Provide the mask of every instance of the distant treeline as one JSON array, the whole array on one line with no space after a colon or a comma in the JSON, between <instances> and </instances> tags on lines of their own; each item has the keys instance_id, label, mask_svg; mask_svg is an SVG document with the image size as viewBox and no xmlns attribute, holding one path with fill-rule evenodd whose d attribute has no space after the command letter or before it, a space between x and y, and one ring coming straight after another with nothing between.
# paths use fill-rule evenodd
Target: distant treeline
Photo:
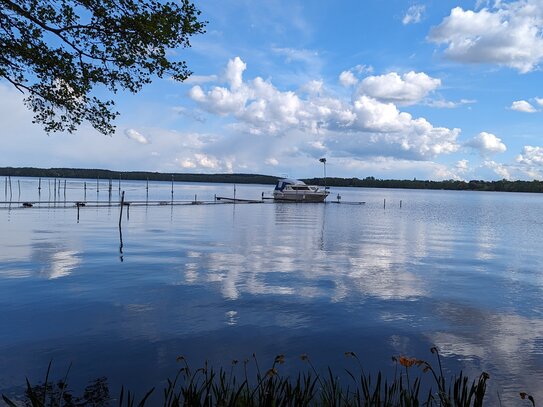
<instances>
[{"instance_id":1,"label":"distant treeline","mask_svg":"<svg viewBox=\"0 0 543 407\"><path fill-rule=\"evenodd\" d=\"M97 169L54 168L46 169L27 167L17 168L5 167L0 169L0 176L56 178L117 179L134 180L170 181L185 182L232 183L241 184L275 184L280 177L256 174L201 174L179 173L167 173L132 171L116 171ZM513 181L503 180L495 181L473 180L469 181L447 180L440 181L418 180L385 180L368 177L363 179L355 178L344 178L330 177L325 179L321 178L303 179L306 183L311 184L341 187L401 188L408 189L433 189L456 190L491 191L520 192L543 192L543 182L535 180L531 181Z\"/></svg>"},{"instance_id":2,"label":"distant treeline","mask_svg":"<svg viewBox=\"0 0 543 407\"><path fill-rule=\"evenodd\" d=\"M201 174L179 173L167 173L132 171L115 171L99 169L49 168L51 169L45 169L26 167L17 168L5 167L0 169L0 176L56 178L76 178L114 180L136 180L167 181L186 182L234 183L241 184L275 184L278 178L272 176L253 174Z\"/></svg>"},{"instance_id":3,"label":"distant treeline","mask_svg":"<svg viewBox=\"0 0 543 407\"><path fill-rule=\"evenodd\" d=\"M543 192L543 182L535 180L531 181L510 181L505 179L497 181L472 180L470 181L448 180L439 181L419 180L387 180L377 179L373 177L368 177L363 179L353 178L326 178L326 186L356 187L389 188L418 189L432 189L455 190L488 191L521 192ZM324 185L324 178L312 178L304 181L308 183Z\"/></svg>"}]
</instances>

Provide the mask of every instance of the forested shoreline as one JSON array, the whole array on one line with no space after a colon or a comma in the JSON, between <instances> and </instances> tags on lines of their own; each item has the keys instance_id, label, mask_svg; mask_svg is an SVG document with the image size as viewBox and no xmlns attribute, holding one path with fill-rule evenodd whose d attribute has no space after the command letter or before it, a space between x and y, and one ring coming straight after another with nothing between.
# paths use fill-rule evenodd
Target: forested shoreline
<instances>
[{"instance_id":1,"label":"forested shoreline","mask_svg":"<svg viewBox=\"0 0 543 407\"><path fill-rule=\"evenodd\" d=\"M134 180L166 181L185 182L229 183L244 184L273 184L281 177L258 174L204 174L182 173L167 173L136 171L114 171L102 169L54 168L49 169L29 167L1 167L0 176L25 177L60 178L111 179ZM429 180L392 180L378 179L370 176L362 179L356 178L343 178L335 177L302 179L307 183L311 184L324 185L331 187L356 187L387 188L450 190L492 191L515 192L533 192L538 193L543 192L543 182L538 180L528 181L510 181L505 179L497 181L473 180L468 181L454 180L433 181Z\"/></svg>"}]
</instances>

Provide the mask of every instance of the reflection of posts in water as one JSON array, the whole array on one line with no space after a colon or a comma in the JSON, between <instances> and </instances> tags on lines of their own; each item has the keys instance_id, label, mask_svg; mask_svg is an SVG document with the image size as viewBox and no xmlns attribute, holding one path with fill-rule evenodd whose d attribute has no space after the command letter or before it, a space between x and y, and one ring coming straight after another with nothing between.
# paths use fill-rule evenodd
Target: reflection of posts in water
<instances>
[{"instance_id":1,"label":"reflection of posts in water","mask_svg":"<svg viewBox=\"0 0 543 407\"><path fill-rule=\"evenodd\" d=\"M119 224L118 222L119 230L119 234L120 244L119 248L120 256L120 260L122 263L123 259L123 249L122 230L122 226L121 228L122 222L122 216L124 203L124 199L125 191L122 191L121 198L120 207Z\"/></svg>"}]
</instances>

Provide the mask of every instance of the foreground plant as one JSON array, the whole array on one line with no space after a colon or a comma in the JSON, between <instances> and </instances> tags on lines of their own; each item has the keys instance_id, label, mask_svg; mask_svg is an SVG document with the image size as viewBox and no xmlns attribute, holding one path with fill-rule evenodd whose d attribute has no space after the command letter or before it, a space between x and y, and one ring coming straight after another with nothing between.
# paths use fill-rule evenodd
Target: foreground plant
<instances>
[{"instance_id":1,"label":"foreground plant","mask_svg":"<svg viewBox=\"0 0 543 407\"><path fill-rule=\"evenodd\" d=\"M356 371L345 370L350 380L345 384L329 367L324 375L318 372L308 355L302 355L300 359L307 364L308 370L298 373L296 377L282 376L279 372L280 367L285 361L285 355L278 355L268 369L261 371L256 355L241 364L235 359L229 369L221 368L217 370L205 363L203 367L193 370L185 358L181 356L176 360L183 365L173 379L168 380L161 397L154 394L154 388L149 391L138 401L132 392L125 392L123 387L117 400L110 398L107 382L103 377L86 388L83 396L75 398L67 388L66 379L55 384L48 382L50 365L43 385L33 386L27 381L25 405L35 407L45 407L106 406L110 405L127 406L161 405L166 407L185 406L381 406L391 407L432 406L478 407L483 405L488 374L483 372L477 379L471 381L461 373L448 379L443 374L441 359L437 348L431 348L432 353L436 355L438 366L437 370L427 361L403 356L393 357L396 367L393 377L388 379L380 372L373 376L365 372L361 361L354 352L345 352L346 356L356 362ZM11 407L18 406L15 402L3 395L4 401ZM532 397L522 393L526 397L535 405ZM238 370L243 364L243 371Z\"/></svg>"}]
</instances>

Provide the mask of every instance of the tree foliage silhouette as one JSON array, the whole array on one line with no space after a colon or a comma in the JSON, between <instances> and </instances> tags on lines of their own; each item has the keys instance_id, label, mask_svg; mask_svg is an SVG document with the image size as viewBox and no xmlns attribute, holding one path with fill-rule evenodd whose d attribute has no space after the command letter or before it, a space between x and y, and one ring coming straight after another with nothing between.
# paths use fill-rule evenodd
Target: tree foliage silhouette
<instances>
[{"instance_id":1,"label":"tree foliage silhouette","mask_svg":"<svg viewBox=\"0 0 543 407\"><path fill-rule=\"evenodd\" d=\"M25 95L25 103L34 113L34 122L42 124L46 132L65 131L74 132L83 121L87 121L101 133L111 134L116 130L113 121L119 113L114 108L115 102L109 97L101 97L124 90L135 93L155 77L171 76L174 80L183 81L191 74L186 62L175 58L177 52L171 50L190 47L189 37L204 32L206 22L199 20L200 12L191 1L185 0L174 2L146 0L0 0L0 77L5 79Z\"/></svg>"}]
</instances>

